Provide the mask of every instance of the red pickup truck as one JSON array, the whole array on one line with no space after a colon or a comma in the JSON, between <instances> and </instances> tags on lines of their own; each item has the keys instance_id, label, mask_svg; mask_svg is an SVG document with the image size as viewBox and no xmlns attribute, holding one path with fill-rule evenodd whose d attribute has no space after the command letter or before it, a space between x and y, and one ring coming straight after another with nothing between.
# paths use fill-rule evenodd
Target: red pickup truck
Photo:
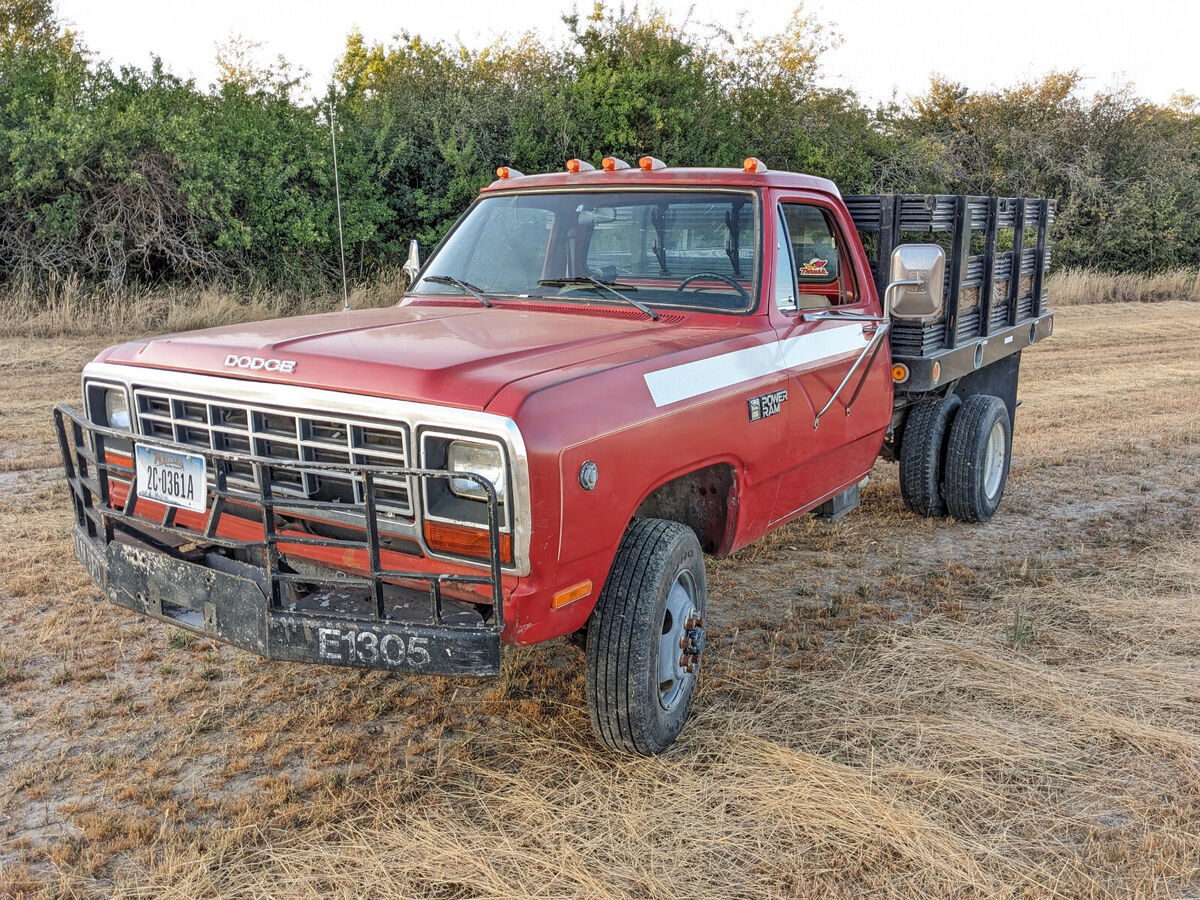
<instances>
[{"instance_id":1,"label":"red pickup truck","mask_svg":"<svg viewBox=\"0 0 1200 900\"><path fill-rule=\"evenodd\" d=\"M109 347L83 370L83 408L54 411L74 510L76 553L111 601L272 658L434 674L495 675L501 668L501 643L530 644L577 633L585 640L587 696L596 737L611 748L650 755L671 746L688 714L705 647L705 554L727 555L807 512L837 517L857 505L859 490L880 453L899 462L903 496L916 514L986 521L1000 502L1009 466L1020 352L1053 330L1043 291L1053 200L928 195L844 196L826 179L769 170L754 158L741 169L671 168L648 156L632 167L610 156L599 169L573 159L563 173L526 176L504 167L422 266L412 245L407 295L393 308L337 312L171 335Z\"/></svg>"}]
</instances>

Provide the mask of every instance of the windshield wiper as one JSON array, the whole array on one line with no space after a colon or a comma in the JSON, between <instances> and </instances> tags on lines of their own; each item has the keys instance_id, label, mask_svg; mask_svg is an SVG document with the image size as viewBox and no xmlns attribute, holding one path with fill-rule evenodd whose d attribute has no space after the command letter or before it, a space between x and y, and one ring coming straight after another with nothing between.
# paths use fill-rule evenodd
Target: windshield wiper
<instances>
[{"instance_id":1,"label":"windshield wiper","mask_svg":"<svg viewBox=\"0 0 1200 900\"><path fill-rule=\"evenodd\" d=\"M421 280L435 284L442 284L454 286L478 299L485 307L492 308L494 304L483 294L481 289L469 282L445 275L430 275Z\"/></svg>"},{"instance_id":2,"label":"windshield wiper","mask_svg":"<svg viewBox=\"0 0 1200 900\"><path fill-rule=\"evenodd\" d=\"M579 277L555 279L541 279L536 283L541 286L572 287L570 286L590 287L607 291L618 299L635 307L656 322L660 316L648 306L628 296L617 289L616 283L605 282L589 276L579 276ZM620 287L629 290L636 290L636 286L621 284Z\"/></svg>"}]
</instances>

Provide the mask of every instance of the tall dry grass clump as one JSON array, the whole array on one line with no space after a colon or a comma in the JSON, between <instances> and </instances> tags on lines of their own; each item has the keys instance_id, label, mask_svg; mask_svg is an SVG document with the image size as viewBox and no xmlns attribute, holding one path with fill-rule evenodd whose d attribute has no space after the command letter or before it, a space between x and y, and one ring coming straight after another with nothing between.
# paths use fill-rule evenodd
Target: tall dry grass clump
<instances>
[{"instance_id":1,"label":"tall dry grass clump","mask_svg":"<svg viewBox=\"0 0 1200 900\"><path fill-rule=\"evenodd\" d=\"M0 291L7 314L0 335L28 337L109 336L162 333L336 310L342 306L340 292L313 294L264 290L246 292L215 284L177 285L154 288L127 287L117 292L89 285L73 276L36 288L22 283ZM1120 302L1200 301L1200 272L1182 269L1156 275L1106 273L1088 269L1073 269L1052 273L1048 286L1051 307ZM348 296L353 309L393 305L402 297L398 270L389 270L374 280L356 285Z\"/></svg>"},{"instance_id":2,"label":"tall dry grass clump","mask_svg":"<svg viewBox=\"0 0 1200 900\"><path fill-rule=\"evenodd\" d=\"M312 295L268 290L241 292L216 284L176 285L157 288L125 288L117 292L87 285L73 276L36 289L25 283L10 288L4 295L5 323L0 332L13 336L58 337L85 335L122 335L172 332L288 316L332 311L342 308L341 292ZM388 272L371 282L355 285L348 295L353 309L394 305L402 296L398 272Z\"/></svg>"},{"instance_id":3,"label":"tall dry grass clump","mask_svg":"<svg viewBox=\"0 0 1200 900\"><path fill-rule=\"evenodd\" d=\"M292 829L244 828L163 853L153 867L119 876L119 897L653 897L1056 897L1179 896L1200 886L1200 662L1200 542L1169 546L1118 570L1056 584L1016 588L992 608L957 620L938 615L855 642L814 669L783 653L753 675L717 645L708 658L710 677L692 725L675 751L658 759L632 759L603 752L590 740L581 709L510 719L510 729L471 737L438 771L410 773L403 765L317 824Z\"/></svg>"},{"instance_id":4,"label":"tall dry grass clump","mask_svg":"<svg viewBox=\"0 0 1200 900\"><path fill-rule=\"evenodd\" d=\"M1140 302L1159 302L1173 300L1200 301L1200 270L1178 269L1156 274L1102 272L1092 269L1075 268L1051 273L1047 288L1051 307L1101 303Z\"/></svg>"}]
</instances>

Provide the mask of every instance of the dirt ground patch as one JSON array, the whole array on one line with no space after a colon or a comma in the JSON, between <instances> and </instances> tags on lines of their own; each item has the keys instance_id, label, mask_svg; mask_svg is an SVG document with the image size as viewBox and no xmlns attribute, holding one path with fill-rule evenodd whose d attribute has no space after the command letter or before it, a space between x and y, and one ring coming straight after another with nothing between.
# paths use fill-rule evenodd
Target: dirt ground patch
<instances>
[{"instance_id":1,"label":"dirt ground patch","mask_svg":"<svg viewBox=\"0 0 1200 900\"><path fill-rule=\"evenodd\" d=\"M1025 353L1011 478L1001 512L985 527L915 518L902 507L894 465L878 464L860 509L833 526L803 519L729 559L710 562L711 644L694 720L673 752L653 761L614 757L590 740L579 651L564 642L508 652L502 677L473 683L277 663L163 627L103 602L70 553L70 514L56 462L49 407L78 397L78 369L100 347L86 339L0 341L0 895L92 896L769 897L840 896L1181 896L1200 893L1200 689L1200 352L1192 332L1195 304L1074 306L1059 313L1054 339Z\"/></svg>"}]
</instances>

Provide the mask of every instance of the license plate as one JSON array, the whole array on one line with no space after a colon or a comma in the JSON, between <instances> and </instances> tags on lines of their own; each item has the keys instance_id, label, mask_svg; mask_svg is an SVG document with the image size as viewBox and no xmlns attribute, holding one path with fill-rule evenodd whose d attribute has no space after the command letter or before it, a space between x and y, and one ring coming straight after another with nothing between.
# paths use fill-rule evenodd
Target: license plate
<instances>
[{"instance_id":1,"label":"license plate","mask_svg":"<svg viewBox=\"0 0 1200 900\"><path fill-rule=\"evenodd\" d=\"M202 456L174 451L139 443L136 447L136 476L138 497L202 513L206 509L207 489L206 461Z\"/></svg>"}]
</instances>

